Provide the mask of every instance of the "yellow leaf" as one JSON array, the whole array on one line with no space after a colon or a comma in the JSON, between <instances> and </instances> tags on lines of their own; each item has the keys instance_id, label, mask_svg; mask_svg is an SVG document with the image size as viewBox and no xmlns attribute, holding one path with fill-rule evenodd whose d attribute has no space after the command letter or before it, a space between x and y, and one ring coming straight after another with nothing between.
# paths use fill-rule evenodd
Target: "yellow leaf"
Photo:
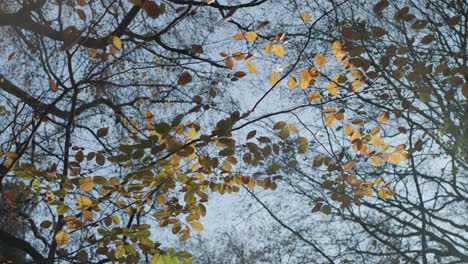
<instances>
[{"instance_id":1,"label":"yellow leaf","mask_svg":"<svg viewBox=\"0 0 468 264\"><path fill-rule=\"evenodd\" d=\"M81 195L80 194L77 198L76 203L77 201L77 209L80 210L85 210L92 206L92 200L89 198L85 196Z\"/></svg>"},{"instance_id":2,"label":"yellow leaf","mask_svg":"<svg viewBox=\"0 0 468 264\"><path fill-rule=\"evenodd\" d=\"M300 80L299 84L302 89L304 89L308 87L310 83L311 79L312 81L312 77L309 72L310 71L304 70L302 70L300 74Z\"/></svg>"},{"instance_id":3,"label":"yellow leaf","mask_svg":"<svg viewBox=\"0 0 468 264\"><path fill-rule=\"evenodd\" d=\"M330 115L326 117L325 122L324 121L325 126L331 126L335 121L335 117L334 115Z\"/></svg>"},{"instance_id":4,"label":"yellow leaf","mask_svg":"<svg viewBox=\"0 0 468 264\"><path fill-rule=\"evenodd\" d=\"M120 224L120 220L118 216L114 215L111 215L111 217L113 221L116 225L119 225Z\"/></svg>"},{"instance_id":5,"label":"yellow leaf","mask_svg":"<svg viewBox=\"0 0 468 264\"><path fill-rule=\"evenodd\" d=\"M117 36L113 35L112 38L112 43L115 48L120 49L122 48L122 43L121 39Z\"/></svg>"},{"instance_id":6,"label":"yellow leaf","mask_svg":"<svg viewBox=\"0 0 468 264\"><path fill-rule=\"evenodd\" d=\"M284 48L281 46L277 45L273 45L272 48L273 53L278 56L281 57L285 56L284 55Z\"/></svg>"},{"instance_id":7,"label":"yellow leaf","mask_svg":"<svg viewBox=\"0 0 468 264\"><path fill-rule=\"evenodd\" d=\"M354 132L354 129L351 125L347 124L346 126L345 124L344 130L345 134L349 136L350 135Z\"/></svg>"},{"instance_id":8,"label":"yellow leaf","mask_svg":"<svg viewBox=\"0 0 468 264\"><path fill-rule=\"evenodd\" d=\"M374 182L375 185L379 185L383 180L382 177L378 177Z\"/></svg>"},{"instance_id":9,"label":"yellow leaf","mask_svg":"<svg viewBox=\"0 0 468 264\"><path fill-rule=\"evenodd\" d=\"M395 147L395 152L398 152L399 153L403 151L404 149L405 151L406 145L404 144L400 144Z\"/></svg>"},{"instance_id":10,"label":"yellow leaf","mask_svg":"<svg viewBox=\"0 0 468 264\"><path fill-rule=\"evenodd\" d=\"M379 116L377 120L379 123L383 123L387 121L389 118L389 113L387 112L385 112L380 115Z\"/></svg>"},{"instance_id":11,"label":"yellow leaf","mask_svg":"<svg viewBox=\"0 0 468 264\"><path fill-rule=\"evenodd\" d=\"M321 99L322 97L319 92L310 92L307 96L308 99L312 101L317 101Z\"/></svg>"},{"instance_id":12,"label":"yellow leaf","mask_svg":"<svg viewBox=\"0 0 468 264\"><path fill-rule=\"evenodd\" d=\"M52 204L55 200L55 194L51 192L47 192L45 195L47 199L47 203L50 204Z\"/></svg>"},{"instance_id":13,"label":"yellow leaf","mask_svg":"<svg viewBox=\"0 0 468 264\"><path fill-rule=\"evenodd\" d=\"M252 179L250 179L247 185L250 190L254 190L256 185L254 180Z\"/></svg>"},{"instance_id":14,"label":"yellow leaf","mask_svg":"<svg viewBox=\"0 0 468 264\"><path fill-rule=\"evenodd\" d=\"M324 66L326 62L326 58L325 56L321 54L317 54L314 59L317 64L321 67L323 67Z\"/></svg>"},{"instance_id":15,"label":"yellow leaf","mask_svg":"<svg viewBox=\"0 0 468 264\"><path fill-rule=\"evenodd\" d=\"M250 73L255 73L256 71L256 66L253 62L249 61L248 63L247 61L247 69L248 69Z\"/></svg>"},{"instance_id":16,"label":"yellow leaf","mask_svg":"<svg viewBox=\"0 0 468 264\"><path fill-rule=\"evenodd\" d=\"M289 77L287 84L290 89L294 89L297 85L297 81L296 81L295 77L291 77L293 76Z\"/></svg>"},{"instance_id":17,"label":"yellow leaf","mask_svg":"<svg viewBox=\"0 0 468 264\"><path fill-rule=\"evenodd\" d=\"M322 112L326 114L336 113L336 108L332 107L333 108L328 108L323 110Z\"/></svg>"},{"instance_id":18,"label":"yellow leaf","mask_svg":"<svg viewBox=\"0 0 468 264\"><path fill-rule=\"evenodd\" d=\"M371 130L370 135L375 135L379 133L380 129L379 127L375 127Z\"/></svg>"},{"instance_id":19,"label":"yellow leaf","mask_svg":"<svg viewBox=\"0 0 468 264\"><path fill-rule=\"evenodd\" d=\"M197 133L196 129L195 128L191 128L188 132L187 135L187 139L190 140L194 139L196 137Z\"/></svg>"},{"instance_id":20,"label":"yellow leaf","mask_svg":"<svg viewBox=\"0 0 468 264\"><path fill-rule=\"evenodd\" d=\"M234 60L231 58L227 58L225 61L226 68L227 67L231 69L234 67Z\"/></svg>"},{"instance_id":21,"label":"yellow leaf","mask_svg":"<svg viewBox=\"0 0 468 264\"><path fill-rule=\"evenodd\" d=\"M31 186L32 189L38 189L40 186L40 181L39 181L36 179L32 181Z\"/></svg>"},{"instance_id":22,"label":"yellow leaf","mask_svg":"<svg viewBox=\"0 0 468 264\"><path fill-rule=\"evenodd\" d=\"M335 41L332 45L332 49L335 56L338 60L338 61L342 61L346 54L343 50L343 49L342 45L340 41Z\"/></svg>"},{"instance_id":23,"label":"yellow leaf","mask_svg":"<svg viewBox=\"0 0 468 264\"><path fill-rule=\"evenodd\" d=\"M301 12L301 18L305 21L303 22L310 23L311 23L311 19L309 14L307 12L303 12L302 14Z\"/></svg>"},{"instance_id":24,"label":"yellow leaf","mask_svg":"<svg viewBox=\"0 0 468 264\"><path fill-rule=\"evenodd\" d=\"M244 36L246 39L247 40L251 42L255 41L256 40L258 36L256 32L252 31L250 32L246 32L244 35Z\"/></svg>"},{"instance_id":25,"label":"yellow leaf","mask_svg":"<svg viewBox=\"0 0 468 264\"><path fill-rule=\"evenodd\" d=\"M242 52L235 52L232 54L232 58L234 58L234 59L239 61L240 60L244 60L246 57L244 53Z\"/></svg>"},{"instance_id":26,"label":"yellow leaf","mask_svg":"<svg viewBox=\"0 0 468 264\"><path fill-rule=\"evenodd\" d=\"M277 83L279 79L279 77L277 73L275 72L274 72L270 75L269 79L271 84L273 85Z\"/></svg>"},{"instance_id":27,"label":"yellow leaf","mask_svg":"<svg viewBox=\"0 0 468 264\"><path fill-rule=\"evenodd\" d=\"M365 187L358 189L356 192L357 195L366 196L372 196L373 191L372 190L370 187Z\"/></svg>"},{"instance_id":28,"label":"yellow leaf","mask_svg":"<svg viewBox=\"0 0 468 264\"><path fill-rule=\"evenodd\" d=\"M297 127L293 124L289 124L289 126L288 124L290 132L296 133L298 131Z\"/></svg>"},{"instance_id":29,"label":"yellow leaf","mask_svg":"<svg viewBox=\"0 0 468 264\"><path fill-rule=\"evenodd\" d=\"M354 131L350 138L351 143L352 142L357 139L360 139L361 135L359 131L355 131L355 133Z\"/></svg>"},{"instance_id":30,"label":"yellow leaf","mask_svg":"<svg viewBox=\"0 0 468 264\"><path fill-rule=\"evenodd\" d=\"M79 182L79 187L81 191L87 192L92 190L94 186L94 179L92 178L81 178Z\"/></svg>"},{"instance_id":31,"label":"yellow leaf","mask_svg":"<svg viewBox=\"0 0 468 264\"><path fill-rule=\"evenodd\" d=\"M379 147L384 145L384 142L382 138L378 137L374 136L376 137L372 137L371 140L371 142L374 146Z\"/></svg>"},{"instance_id":32,"label":"yellow leaf","mask_svg":"<svg viewBox=\"0 0 468 264\"><path fill-rule=\"evenodd\" d=\"M237 32L239 33L235 33L233 36L233 39L237 40L241 40L243 38L243 34L241 32Z\"/></svg>"},{"instance_id":33,"label":"yellow leaf","mask_svg":"<svg viewBox=\"0 0 468 264\"><path fill-rule=\"evenodd\" d=\"M272 52L273 44L270 42L266 44L264 50L266 54L270 54Z\"/></svg>"},{"instance_id":34,"label":"yellow leaf","mask_svg":"<svg viewBox=\"0 0 468 264\"><path fill-rule=\"evenodd\" d=\"M395 164L399 164L401 160L400 157L399 153L392 153L388 155L388 158L391 163Z\"/></svg>"},{"instance_id":35,"label":"yellow leaf","mask_svg":"<svg viewBox=\"0 0 468 264\"><path fill-rule=\"evenodd\" d=\"M378 192L378 197L382 199L382 200L386 200L388 196L388 192L385 188L381 188Z\"/></svg>"},{"instance_id":36,"label":"yellow leaf","mask_svg":"<svg viewBox=\"0 0 468 264\"><path fill-rule=\"evenodd\" d=\"M377 167L380 167L381 166L381 162L379 158L375 157L372 157L371 160L372 164Z\"/></svg>"},{"instance_id":37,"label":"yellow leaf","mask_svg":"<svg viewBox=\"0 0 468 264\"><path fill-rule=\"evenodd\" d=\"M200 222L196 221L192 221L194 222L190 222L191 227L195 230L197 231L201 231L205 229L204 228L203 226Z\"/></svg>"},{"instance_id":38,"label":"yellow leaf","mask_svg":"<svg viewBox=\"0 0 468 264\"><path fill-rule=\"evenodd\" d=\"M65 244L69 241L69 235L65 231L61 230L60 231L59 230L55 236L55 240L58 246L61 246Z\"/></svg>"},{"instance_id":39,"label":"yellow leaf","mask_svg":"<svg viewBox=\"0 0 468 264\"><path fill-rule=\"evenodd\" d=\"M222 165L222 169L227 172L230 172L232 169L232 165L226 160L225 160Z\"/></svg>"},{"instance_id":40,"label":"yellow leaf","mask_svg":"<svg viewBox=\"0 0 468 264\"><path fill-rule=\"evenodd\" d=\"M351 76L355 78L361 78L362 76L362 72L358 69L354 69L350 71Z\"/></svg>"},{"instance_id":41,"label":"yellow leaf","mask_svg":"<svg viewBox=\"0 0 468 264\"><path fill-rule=\"evenodd\" d=\"M345 171L347 171L351 169L353 165L353 162L351 161L348 162L343 165L344 172Z\"/></svg>"},{"instance_id":42,"label":"yellow leaf","mask_svg":"<svg viewBox=\"0 0 468 264\"><path fill-rule=\"evenodd\" d=\"M362 81L358 80L353 80L355 81L352 81L350 85L351 85L352 90L355 91L359 89L362 85Z\"/></svg>"},{"instance_id":43,"label":"yellow leaf","mask_svg":"<svg viewBox=\"0 0 468 264\"><path fill-rule=\"evenodd\" d=\"M334 82L330 82L327 87L328 92L333 96L336 96L338 93L339 92L337 84Z\"/></svg>"},{"instance_id":44,"label":"yellow leaf","mask_svg":"<svg viewBox=\"0 0 468 264\"><path fill-rule=\"evenodd\" d=\"M389 146L388 144L383 144L381 147L381 151L384 152L387 150L388 150Z\"/></svg>"},{"instance_id":45,"label":"yellow leaf","mask_svg":"<svg viewBox=\"0 0 468 264\"><path fill-rule=\"evenodd\" d=\"M89 49L88 54L90 57L95 58L98 56L98 53L96 49Z\"/></svg>"},{"instance_id":46,"label":"yellow leaf","mask_svg":"<svg viewBox=\"0 0 468 264\"><path fill-rule=\"evenodd\" d=\"M116 259L119 259L125 256L126 251L125 249L125 245L118 245L114 253Z\"/></svg>"}]
</instances>

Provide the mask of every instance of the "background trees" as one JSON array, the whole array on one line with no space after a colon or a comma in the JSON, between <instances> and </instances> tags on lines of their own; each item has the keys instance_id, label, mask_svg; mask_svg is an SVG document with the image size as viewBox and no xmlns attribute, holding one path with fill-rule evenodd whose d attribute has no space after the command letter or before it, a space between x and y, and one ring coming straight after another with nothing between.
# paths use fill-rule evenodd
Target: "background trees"
<instances>
[{"instance_id":1,"label":"background trees","mask_svg":"<svg viewBox=\"0 0 468 264\"><path fill-rule=\"evenodd\" d=\"M165 263L189 262L190 254L172 248L159 237L167 229L184 240L204 227L200 218L206 214L205 204L213 193L247 192L266 213L274 229L257 236L273 241L252 249L243 248L242 237L234 233L211 238L224 241L227 248L238 248L234 255L222 256L226 260L242 259L251 263L295 260L305 262L384 262L466 262L466 142L466 3L458 1L445 4L431 1L381 1L374 3L355 1L298 2L294 1L169 1L3 1L0 6L0 20L4 61L0 75L1 101L1 177L3 200L13 208L23 205L16 198L17 188L5 183L18 179L28 186L26 204L36 204L37 219L28 213L16 216L28 226L28 234L12 246L26 252L34 262L84 262L99 263L115 261ZM220 263L221 255L209 256L216 248L196 255L199 260ZM272 252L289 258L272 258L263 252ZM266 196L256 186L269 190L278 190ZM0 240L7 241L11 233L2 233Z\"/></svg>"}]
</instances>

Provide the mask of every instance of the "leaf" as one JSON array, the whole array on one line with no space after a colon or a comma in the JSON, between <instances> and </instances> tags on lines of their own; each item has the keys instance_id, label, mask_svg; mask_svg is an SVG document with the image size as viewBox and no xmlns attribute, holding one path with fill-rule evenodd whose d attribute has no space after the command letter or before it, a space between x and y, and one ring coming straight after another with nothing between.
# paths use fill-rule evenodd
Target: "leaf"
<instances>
[{"instance_id":1,"label":"leaf","mask_svg":"<svg viewBox=\"0 0 468 264\"><path fill-rule=\"evenodd\" d=\"M185 229L181 231L182 235L181 234L181 239L182 241L186 241L188 239L190 235L190 230L186 229Z\"/></svg>"},{"instance_id":2,"label":"leaf","mask_svg":"<svg viewBox=\"0 0 468 264\"><path fill-rule=\"evenodd\" d=\"M320 93L318 92L311 92L307 95L307 99L311 100L312 101L317 101L321 99L322 97Z\"/></svg>"},{"instance_id":3,"label":"leaf","mask_svg":"<svg viewBox=\"0 0 468 264\"><path fill-rule=\"evenodd\" d=\"M301 17L303 21L307 23L311 23L311 20L310 16L307 12L303 12L302 14L301 12Z\"/></svg>"},{"instance_id":4,"label":"leaf","mask_svg":"<svg viewBox=\"0 0 468 264\"><path fill-rule=\"evenodd\" d=\"M249 32L246 32L244 35L245 39L251 42L255 41L258 37L257 33L253 31Z\"/></svg>"},{"instance_id":5,"label":"leaf","mask_svg":"<svg viewBox=\"0 0 468 264\"><path fill-rule=\"evenodd\" d=\"M285 52L284 53L284 48L282 46L278 45L273 45L272 48L273 53L279 57L283 57Z\"/></svg>"},{"instance_id":6,"label":"leaf","mask_svg":"<svg viewBox=\"0 0 468 264\"><path fill-rule=\"evenodd\" d=\"M233 35L233 39L237 40L241 40L243 38L243 34L240 32L238 32Z\"/></svg>"},{"instance_id":7,"label":"leaf","mask_svg":"<svg viewBox=\"0 0 468 264\"><path fill-rule=\"evenodd\" d=\"M353 80L355 81L352 81L350 85L353 91L355 91L359 89L362 85L362 81L358 80Z\"/></svg>"},{"instance_id":8,"label":"leaf","mask_svg":"<svg viewBox=\"0 0 468 264\"><path fill-rule=\"evenodd\" d=\"M106 127L98 129L97 133L97 137L103 137L107 136L108 132L109 129Z\"/></svg>"},{"instance_id":9,"label":"leaf","mask_svg":"<svg viewBox=\"0 0 468 264\"><path fill-rule=\"evenodd\" d=\"M201 231L205 229L204 228L203 226L200 222L196 221L192 221L194 222L190 222L190 226L195 230L197 231Z\"/></svg>"},{"instance_id":10,"label":"leaf","mask_svg":"<svg viewBox=\"0 0 468 264\"><path fill-rule=\"evenodd\" d=\"M344 172L345 171L346 171L350 170L353 166L353 162L351 161L348 162L343 165Z\"/></svg>"},{"instance_id":11,"label":"leaf","mask_svg":"<svg viewBox=\"0 0 468 264\"><path fill-rule=\"evenodd\" d=\"M421 39L421 43L426 45L431 43L433 41L434 37L431 35L427 35L425 36Z\"/></svg>"},{"instance_id":12,"label":"leaf","mask_svg":"<svg viewBox=\"0 0 468 264\"><path fill-rule=\"evenodd\" d=\"M385 112L380 115L379 116L377 120L379 123L383 123L387 121L389 118L389 113L387 112Z\"/></svg>"},{"instance_id":13,"label":"leaf","mask_svg":"<svg viewBox=\"0 0 468 264\"><path fill-rule=\"evenodd\" d=\"M314 59L317 64L321 67L323 67L326 63L326 58L322 53L321 55L320 53L316 55Z\"/></svg>"},{"instance_id":14,"label":"leaf","mask_svg":"<svg viewBox=\"0 0 468 264\"><path fill-rule=\"evenodd\" d=\"M94 186L94 179L92 178L81 178L79 182L79 187L81 191L87 192L92 190Z\"/></svg>"},{"instance_id":15,"label":"leaf","mask_svg":"<svg viewBox=\"0 0 468 264\"><path fill-rule=\"evenodd\" d=\"M380 1L376 4L375 4L373 8L373 12L377 14L381 13L389 4L388 0L382 0Z\"/></svg>"},{"instance_id":16,"label":"leaf","mask_svg":"<svg viewBox=\"0 0 468 264\"><path fill-rule=\"evenodd\" d=\"M329 83L327 87L328 92L333 96L336 96L337 95L339 91L338 87L336 83L332 81L332 82Z\"/></svg>"},{"instance_id":17,"label":"leaf","mask_svg":"<svg viewBox=\"0 0 468 264\"><path fill-rule=\"evenodd\" d=\"M382 199L382 200L386 200L388 196L388 193L386 189L385 188L381 188L378 192L378 197Z\"/></svg>"},{"instance_id":18,"label":"leaf","mask_svg":"<svg viewBox=\"0 0 468 264\"><path fill-rule=\"evenodd\" d=\"M182 73L179 78L177 82L180 85L184 85L190 83L192 81L192 77L189 72L186 71Z\"/></svg>"},{"instance_id":19,"label":"leaf","mask_svg":"<svg viewBox=\"0 0 468 264\"><path fill-rule=\"evenodd\" d=\"M103 166L105 163L105 158L103 154L99 153L96 156L95 160L98 165Z\"/></svg>"},{"instance_id":20,"label":"leaf","mask_svg":"<svg viewBox=\"0 0 468 264\"><path fill-rule=\"evenodd\" d=\"M374 182L375 185L379 185L383 180L383 178L382 177L378 177Z\"/></svg>"},{"instance_id":21,"label":"leaf","mask_svg":"<svg viewBox=\"0 0 468 264\"><path fill-rule=\"evenodd\" d=\"M290 89L294 89L297 85L297 81L295 77L291 76L292 77L289 77L287 84Z\"/></svg>"},{"instance_id":22,"label":"leaf","mask_svg":"<svg viewBox=\"0 0 468 264\"><path fill-rule=\"evenodd\" d=\"M406 146L405 144L400 144L395 147L395 152L401 152L405 150Z\"/></svg>"},{"instance_id":23,"label":"leaf","mask_svg":"<svg viewBox=\"0 0 468 264\"><path fill-rule=\"evenodd\" d=\"M116 259L119 259L125 256L126 251L125 249L125 245L118 245L114 253Z\"/></svg>"},{"instance_id":24,"label":"leaf","mask_svg":"<svg viewBox=\"0 0 468 264\"><path fill-rule=\"evenodd\" d=\"M150 260L150 264L161 264L162 262L162 260L161 255L157 254L159 255L153 255Z\"/></svg>"},{"instance_id":25,"label":"leaf","mask_svg":"<svg viewBox=\"0 0 468 264\"><path fill-rule=\"evenodd\" d=\"M227 172L230 172L232 169L232 165L226 160L225 160L222 165L222 169Z\"/></svg>"},{"instance_id":26,"label":"leaf","mask_svg":"<svg viewBox=\"0 0 468 264\"><path fill-rule=\"evenodd\" d=\"M399 153L392 153L388 155L388 159L391 163L395 164L399 164L401 160L400 157Z\"/></svg>"},{"instance_id":27,"label":"leaf","mask_svg":"<svg viewBox=\"0 0 468 264\"><path fill-rule=\"evenodd\" d=\"M8 61L10 61L14 59L16 57L17 53L18 52L12 52L8 57Z\"/></svg>"},{"instance_id":28,"label":"leaf","mask_svg":"<svg viewBox=\"0 0 468 264\"><path fill-rule=\"evenodd\" d=\"M338 41L334 41L332 45L332 50L334 54L338 61L342 61L346 54L343 49L342 44L341 42L337 40Z\"/></svg>"},{"instance_id":29,"label":"leaf","mask_svg":"<svg viewBox=\"0 0 468 264\"><path fill-rule=\"evenodd\" d=\"M312 81L312 76L310 74L308 70L302 70L300 74L299 86L303 89L307 88L309 86L311 79Z\"/></svg>"},{"instance_id":30,"label":"leaf","mask_svg":"<svg viewBox=\"0 0 468 264\"><path fill-rule=\"evenodd\" d=\"M260 23L256 26L255 30L258 30L266 26L271 22L268 21L264 21Z\"/></svg>"},{"instance_id":31,"label":"leaf","mask_svg":"<svg viewBox=\"0 0 468 264\"><path fill-rule=\"evenodd\" d=\"M331 126L335 121L335 117L334 115L330 115L325 118L325 123L324 121L325 126Z\"/></svg>"},{"instance_id":32,"label":"leaf","mask_svg":"<svg viewBox=\"0 0 468 264\"><path fill-rule=\"evenodd\" d=\"M204 52L203 46L195 44L192 44L191 49L192 47L192 51L196 54L200 54Z\"/></svg>"},{"instance_id":33,"label":"leaf","mask_svg":"<svg viewBox=\"0 0 468 264\"><path fill-rule=\"evenodd\" d=\"M345 125L344 129L345 135L349 135L347 136L352 135L350 134L354 132L354 129L351 125L347 124L348 125Z\"/></svg>"},{"instance_id":34,"label":"leaf","mask_svg":"<svg viewBox=\"0 0 468 264\"><path fill-rule=\"evenodd\" d=\"M253 62L249 61L246 65L247 65L247 69L248 69L250 73L255 73L256 71L256 66Z\"/></svg>"},{"instance_id":35,"label":"leaf","mask_svg":"<svg viewBox=\"0 0 468 264\"><path fill-rule=\"evenodd\" d=\"M88 55L92 58L94 58L98 57L98 53L96 49L89 49L88 51Z\"/></svg>"},{"instance_id":36,"label":"leaf","mask_svg":"<svg viewBox=\"0 0 468 264\"><path fill-rule=\"evenodd\" d=\"M375 157L372 157L371 160L372 164L377 167L380 167L381 166L381 162L379 158Z\"/></svg>"},{"instance_id":37,"label":"leaf","mask_svg":"<svg viewBox=\"0 0 468 264\"><path fill-rule=\"evenodd\" d=\"M116 35L112 35L112 43L115 48L120 49L122 48L122 43L121 39L117 36Z\"/></svg>"},{"instance_id":38,"label":"leaf","mask_svg":"<svg viewBox=\"0 0 468 264\"><path fill-rule=\"evenodd\" d=\"M266 54L270 54L271 53L273 48L273 44L270 42L266 44L264 48L264 50Z\"/></svg>"},{"instance_id":39,"label":"leaf","mask_svg":"<svg viewBox=\"0 0 468 264\"><path fill-rule=\"evenodd\" d=\"M234 60L230 57L231 58L227 58L225 61L225 64L227 68L232 69L234 66Z\"/></svg>"},{"instance_id":40,"label":"leaf","mask_svg":"<svg viewBox=\"0 0 468 264\"><path fill-rule=\"evenodd\" d=\"M57 244L57 246L61 246L65 244L69 241L69 237L68 233L63 230L59 230L55 236L55 240Z\"/></svg>"},{"instance_id":41,"label":"leaf","mask_svg":"<svg viewBox=\"0 0 468 264\"><path fill-rule=\"evenodd\" d=\"M278 82L279 78L278 73L274 72L270 75L269 79L271 84L274 85Z\"/></svg>"},{"instance_id":42,"label":"leaf","mask_svg":"<svg viewBox=\"0 0 468 264\"><path fill-rule=\"evenodd\" d=\"M89 198L85 196L81 195L80 194L77 198L76 202L77 204L77 210L86 210L92 206L92 200Z\"/></svg>"},{"instance_id":43,"label":"leaf","mask_svg":"<svg viewBox=\"0 0 468 264\"><path fill-rule=\"evenodd\" d=\"M327 215L331 214L331 207L327 205L323 205L321 208L321 212Z\"/></svg>"},{"instance_id":44,"label":"leaf","mask_svg":"<svg viewBox=\"0 0 468 264\"><path fill-rule=\"evenodd\" d=\"M49 79L48 82L49 86L51 87L53 91L57 91L58 89L58 87L56 83L51 79Z\"/></svg>"}]
</instances>

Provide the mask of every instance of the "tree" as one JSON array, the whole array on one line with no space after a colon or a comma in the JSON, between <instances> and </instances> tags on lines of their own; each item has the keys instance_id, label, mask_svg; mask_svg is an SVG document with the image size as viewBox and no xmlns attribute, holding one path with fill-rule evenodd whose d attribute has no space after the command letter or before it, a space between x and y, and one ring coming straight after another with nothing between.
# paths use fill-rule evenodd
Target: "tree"
<instances>
[{"instance_id":1,"label":"tree","mask_svg":"<svg viewBox=\"0 0 468 264\"><path fill-rule=\"evenodd\" d=\"M338 216L364 230L365 240L356 247L350 244L339 250L318 245L267 210L275 220L313 250L325 262L344 260L349 252L373 256L380 261L429 262L443 255L449 261L466 261L466 250L462 218L449 218L439 215L447 205L455 214L466 200L466 158L465 129L456 129L466 123L466 27L463 22L466 6L460 1L441 9L430 2L422 9L420 2L402 8L399 2L381 1L365 10L352 1L324 1L313 8L309 2L252 0L248 1L148 1L106 1L73 1L3 1L0 6L0 22L6 59L0 77L1 99L1 145L0 186L17 178L29 186L28 201L37 205L38 218L28 222L30 233L24 238L16 237L11 246L23 251L36 263L70 262L75 263L136 262L167 263L190 262L190 254L161 244L157 234L168 227L184 241L195 231L204 230L200 218L205 215L210 192L229 193L244 190L255 196L263 207L268 208L254 193L256 185L274 191L282 182L301 197L314 202L312 211ZM447 156L449 176L435 177L424 170L424 160L441 152ZM11 236L3 232L0 241L11 241ZM379 246L368 248L371 236ZM445 224L458 229L457 233L449 232ZM423 150L428 142L438 145ZM438 52L429 54L428 47ZM401 227L410 230L401 234ZM276 103L272 98L284 99Z\"/></svg>"}]
</instances>

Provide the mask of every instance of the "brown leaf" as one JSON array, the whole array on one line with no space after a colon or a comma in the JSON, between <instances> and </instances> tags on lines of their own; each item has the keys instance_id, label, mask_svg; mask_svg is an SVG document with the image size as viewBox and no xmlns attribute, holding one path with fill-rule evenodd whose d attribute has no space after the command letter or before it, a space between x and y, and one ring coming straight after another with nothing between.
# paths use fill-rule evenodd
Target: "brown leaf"
<instances>
[{"instance_id":1,"label":"brown leaf","mask_svg":"<svg viewBox=\"0 0 468 264\"><path fill-rule=\"evenodd\" d=\"M106 127L104 128L102 128L98 129L97 134L98 137L105 137L108 133L108 128Z\"/></svg>"},{"instance_id":2,"label":"brown leaf","mask_svg":"<svg viewBox=\"0 0 468 264\"><path fill-rule=\"evenodd\" d=\"M58 89L58 87L56 83L51 79L49 79L48 82L49 86L51 87L53 91L57 91Z\"/></svg>"},{"instance_id":3,"label":"brown leaf","mask_svg":"<svg viewBox=\"0 0 468 264\"><path fill-rule=\"evenodd\" d=\"M182 73L179 78L177 83L180 85L184 85L190 83L192 81L192 77L189 72L186 71Z\"/></svg>"},{"instance_id":4,"label":"brown leaf","mask_svg":"<svg viewBox=\"0 0 468 264\"><path fill-rule=\"evenodd\" d=\"M15 52L11 53L8 57L8 61L10 61L14 59L16 57L17 53Z\"/></svg>"}]
</instances>

